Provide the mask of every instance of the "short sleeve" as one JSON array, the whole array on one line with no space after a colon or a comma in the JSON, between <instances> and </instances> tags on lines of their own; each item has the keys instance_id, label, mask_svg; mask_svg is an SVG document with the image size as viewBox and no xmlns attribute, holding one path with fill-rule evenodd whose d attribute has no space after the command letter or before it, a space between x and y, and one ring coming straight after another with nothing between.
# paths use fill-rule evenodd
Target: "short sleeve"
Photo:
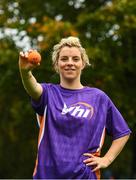
<instances>
[{"instance_id":1,"label":"short sleeve","mask_svg":"<svg viewBox=\"0 0 136 180\"><path fill-rule=\"evenodd\" d=\"M35 112L39 114L39 115L43 115L44 113L45 108L47 104L48 98L47 86L46 83L42 83L41 85L43 89L42 95L40 97L38 101L37 99L37 101L31 98L31 104Z\"/></svg>"},{"instance_id":2,"label":"short sleeve","mask_svg":"<svg viewBox=\"0 0 136 180\"><path fill-rule=\"evenodd\" d=\"M128 126L126 122L123 117L119 111L115 106L111 100L109 98L108 105L107 115L106 122L106 129L108 133L108 134L112 136L113 140L118 138L122 137L131 133L131 131Z\"/></svg>"}]
</instances>

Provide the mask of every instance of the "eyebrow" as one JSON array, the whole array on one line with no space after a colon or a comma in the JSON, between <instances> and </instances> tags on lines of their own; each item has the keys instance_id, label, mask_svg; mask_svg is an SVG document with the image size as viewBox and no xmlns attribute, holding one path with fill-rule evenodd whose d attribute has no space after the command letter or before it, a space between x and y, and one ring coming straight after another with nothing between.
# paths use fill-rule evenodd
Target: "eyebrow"
<instances>
[{"instance_id":1,"label":"eyebrow","mask_svg":"<svg viewBox=\"0 0 136 180\"><path fill-rule=\"evenodd\" d=\"M69 57L65 55L63 56L59 56L62 57ZM81 57L79 56L71 56L74 57Z\"/></svg>"},{"instance_id":2,"label":"eyebrow","mask_svg":"<svg viewBox=\"0 0 136 180\"><path fill-rule=\"evenodd\" d=\"M67 56L59 56L62 57L69 57Z\"/></svg>"}]
</instances>

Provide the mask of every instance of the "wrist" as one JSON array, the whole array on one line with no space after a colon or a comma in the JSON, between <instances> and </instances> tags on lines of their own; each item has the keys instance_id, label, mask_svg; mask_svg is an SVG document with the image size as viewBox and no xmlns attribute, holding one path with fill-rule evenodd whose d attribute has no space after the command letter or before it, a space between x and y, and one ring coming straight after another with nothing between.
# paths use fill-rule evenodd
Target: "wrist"
<instances>
[{"instance_id":1,"label":"wrist","mask_svg":"<svg viewBox=\"0 0 136 180\"><path fill-rule=\"evenodd\" d=\"M24 78L27 79L32 77L32 73L31 70L28 70L20 69L21 78L22 76L24 80Z\"/></svg>"},{"instance_id":2,"label":"wrist","mask_svg":"<svg viewBox=\"0 0 136 180\"><path fill-rule=\"evenodd\" d=\"M104 157L107 167L113 162L113 159L110 157L104 156L103 159Z\"/></svg>"},{"instance_id":3,"label":"wrist","mask_svg":"<svg viewBox=\"0 0 136 180\"><path fill-rule=\"evenodd\" d=\"M29 69L19 68L20 73L23 74L30 74L31 72L31 70Z\"/></svg>"}]
</instances>

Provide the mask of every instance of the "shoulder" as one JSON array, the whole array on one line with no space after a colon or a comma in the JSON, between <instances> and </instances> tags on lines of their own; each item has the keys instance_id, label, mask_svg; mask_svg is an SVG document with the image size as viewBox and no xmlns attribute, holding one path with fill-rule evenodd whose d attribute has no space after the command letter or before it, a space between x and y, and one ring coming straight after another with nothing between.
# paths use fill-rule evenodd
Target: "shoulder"
<instances>
[{"instance_id":1,"label":"shoulder","mask_svg":"<svg viewBox=\"0 0 136 180\"><path fill-rule=\"evenodd\" d=\"M46 83L42 82L44 83L40 83L41 85L44 89L47 88L57 88L58 85L56 84L50 83Z\"/></svg>"},{"instance_id":2,"label":"shoulder","mask_svg":"<svg viewBox=\"0 0 136 180\"><path fill-rule=\"evenodd\" d=\"M98 99L102 102L107 102L111 101L108 95L102 90L98 88L94 87L87 87L88 94L92 95L94 98Z\"/></svg>"},{"instance_id":3,"label":"shoulder","mask_svg":"<svg viewBox=\"0 0 136 180\"><path fill-rule=\"evenodd\" d=\"M43 94L49 94L50 96L51 92L55 92L58 91L59 87L58 88L58 84L48 83L43 83L45 82L41 83L40 83L43 89Z\"/></svg>"},{"instance_id":4,"label":"shoulder","mask_svg":"<svg viewBox=\"0 0 136 180\"><path fill-rule=\"evenodd\" d=\"M90 92L94 93L95 95L106 96L108 95L102 90L95 87L87 87L87 90Z\"/></svg>"}]
</instances>

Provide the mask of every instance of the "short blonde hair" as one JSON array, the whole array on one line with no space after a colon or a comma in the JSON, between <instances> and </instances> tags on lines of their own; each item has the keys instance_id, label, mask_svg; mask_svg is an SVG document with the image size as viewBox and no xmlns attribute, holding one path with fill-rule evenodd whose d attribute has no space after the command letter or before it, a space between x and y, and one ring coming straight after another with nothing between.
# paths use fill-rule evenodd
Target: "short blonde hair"
<instances>
[{"instance_id":1,"label":"short blonde hair","mask_svg":"<svg viewBox=\"0 0 136 180\"><path fill-rule=\"evenodd\" d=\"M52 60L53 66L56 72L57 72L57 64L59 56L59 54L62 48L66 46L71 47L76 47L80 50L81 54L81 57L85 66L89 66L90 65L88 56L87 55L86 51L82 46L80 42L79 38L71 36L70 37L64 38L62 38L60 42L58 44L54 45L53 50L52 56Z\"/></svg>"}]
</instances>

